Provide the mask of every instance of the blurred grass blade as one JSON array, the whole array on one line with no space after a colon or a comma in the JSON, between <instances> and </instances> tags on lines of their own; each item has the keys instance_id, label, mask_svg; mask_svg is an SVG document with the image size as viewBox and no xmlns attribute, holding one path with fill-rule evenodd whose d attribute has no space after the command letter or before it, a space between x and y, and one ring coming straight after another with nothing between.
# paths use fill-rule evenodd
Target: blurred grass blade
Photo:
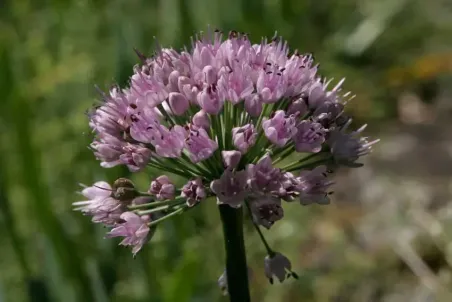
<instances>
[{"instance_id":1,"label":"blurred grass blade","mask_svg":"<svg viewBox=\"0 0 452 302\"><path fill-rule=\"evenodd\" d=\"M185 251L184 256L180 259L179 263L171 276L164 284L164 298L163 302L172 302L176 301L181 302L193 301L196 284L199 280L199 278L194 278L194 276L201 276L202 279L202 274L199 274L199 259L197 254L193 251ZM213 281L212 284L216 284Z\"/></svg>"},{"instance_id":2,"label":"blurred grass blade","mask_svg":"<svg viewBox=\"0 0 452 302\"><path fill-rule=\"evenodd\" d=\"M105 286L104 280L102 280L97 262L93 259L89 259L87 262L88 271L94 292L95 301L98 302L107 302L109 301L107 292Z\"/></svg>"},{"instance_id":3,"label":"blurred grass blade","mask_svg":"<svg viewBox=\"0 0 452 302\"><path fill-rule=\"evenodd\" d=\"M11 212L8 199L7 198L5 178L2 170L0 170L0 216L4 222L2 227L6 234L9 238L15 254L18 260L20 269L21 269L23 278L29 278L31 273L26 257L22 241L17 231L16 226L13 215ZM1 157L0 158L0 166L5 167ZM3 154L4 149L0 149L0 152Z\"/></svg>"},{"instance_id":4,"label":"blurred grass blade","mask_svg":"<svg viewBox=\"0 0 452 302\"><path fill-rule=\"evenodd\" d=\"M12 70L12 58L5 49L0 55L0 65L3 69L3 77L0 79L5 81L0 84L1 87L6 87L8 91L3 93L7 106L6 111L10 114L4 118L10 126L9 129L15 136L16 148L18 162L14 164L19 166L22 178L21 180L28 195L29 204L42 230L50 241L54 250L60 266L66 277L69 277L74 284L80 297L81 301L92 301L92 298L89 281L83 269L84 266L80 255L71 239L66 233L63 226L53 212L50 196L42 174L42 169L40 165L41 153L31 140L34 136L32 131L33 123L33 117L30 100L24 99L23 92L20 88L15 86L14 77Z\"/></svg>"},{"instance_id":5,"label":"blurred grass blade","mask_svg":"<svg viewBox=\"0 0 452 302\"><path fill-rule=\"evenodd\" d=\"M30 298L29 302L47 302L51 301L50 297L49 297L47 288L46 284L43 280L39 279L29 279L27 282L27 286L29 298Z\"/></svg>"},{"instance_id":6,"label":"blurred grass blade","mask_svg":"<svg viewBox=\"0 0 452 302\"><path fill-rule=\"evenodd\" d=\"M51 242L44 236L39 236L36 241L38 245L44 254L43 261L43 274L45 275L47 284L48 284L50 294L55 301L78 302L78 296L76 292L75 284L67 281L69 280L63 278L62 273L59 262L55 255Z\"/></svg>"},{"instance_id":7,"label":"blurred grass blade","mask_svg":"<svg viewBox=\"0 0 452 302\"><path fill-rule=\"evenodd\" d=\"M24 246L22 240L17 232L15 220L10 208L8 198L7 200L5 177L0 169L0 215L3 219L2 227L5 231L11 242L12 247L18 260L22 275L22 279L26 284L29 300L31 302L46 302L51 301L48 292L47 284L41 279L33 277L24 251ZM0 166L5 167L5 165L0 157Z\"/></svg>"},{"instance_id":8,"label":"blurred grass blade","mask_svg":"<svg viewBox=\"0 0 452 302\"><path fill-rule=\"evenodd\" d=\"M3 287L1 281L0 283L0 302L4 302L5 300L4 301L3 291Z\"/></svg>"}]
</instances>

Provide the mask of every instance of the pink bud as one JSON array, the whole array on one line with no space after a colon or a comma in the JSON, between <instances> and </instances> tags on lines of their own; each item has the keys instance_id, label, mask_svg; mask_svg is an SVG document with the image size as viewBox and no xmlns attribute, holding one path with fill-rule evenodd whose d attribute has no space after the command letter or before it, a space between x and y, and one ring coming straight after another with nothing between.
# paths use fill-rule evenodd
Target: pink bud
<instances>
[{"instance_id":1,"label":"pink bud","mask_svg":"<svg viewBox=\"0 0 452 302\"><path fill-rule=\"evenodd\" d=\"M230 150L232 151L222 151L221 153L225 167L231 169L236 168L240 161L241 157L241 152L234 150Z\"/></svg>"},{"instance_id":2,"label":"pink bud","mask_svg":"<svg viewBox=\"0 0 452 302\"><path fill-rule=\"evenodd\" d=\"M170 91L175 92L179 91L178 90L178 81L180 74L177 70L175 70L171 72L168 79L169 84L168 84Z\"/></svg>"},{"instance_id":3,"label":"pink bud","mask_svg":"<svg viewBox=\"0 0 452 302\"><path fill-rule=\"evenodd\" d=\"M217 76L215 70L212 66L208 65L209 66L204 67L203 72L205 75L205 82L210 85L216 82L217 78Z\"/></svg>"},{"instance_id":4,"label":"pink bud","mask_svg":"<svg viewBox=\"0 0 452 302\"><path fill-rule=\"evenodd\" d=\"M200 54L201 62L201 64L205 66L207 65L211 65L215 58L214 57L212 52L209 48L205 47L203 47Z\"/></svg>"},{"instance_id":5,"label":"pink bud","mask_svg":"<svg viewBox=\"0 0 452 302\"><path fill-rule=\"evenodd\" d=\"M310 87L309 92L309 106L312 108L316 108L320 106L325 100L326 94L324 90L324 88L320 82L316 82Z\"/></svg>"},{"instance_id":6,"label":"pink bud","mask_svg":"<svg viewBox=\"0 0 452 302\"><path fill-rule=\"evenodd\" d=\"M214 87L213 85L206 88L200 93L198 95L198 102L202 109L206 112L210 114L217 115L222 109L224 102L224 100L220 98L216 90L215 85Z\"/></svg>"},{"instance_id":7,"label":"pink bud","mask_svg":"<svg viewBox=\"0 0 452 302\"><path fill-rule=\"evenodd\" d=\"M287 114L297 114L297 113L301 116L303 116L307 111L307 106L305 101L301 98L298 99L294 101L290 104L288 109Z\"/></svg>"},{"instance_id":8,"label":"pink bud","mask_svg":"<svg viewBox=\"0 0 452 302\"><path fill-rule=\"evenodd\" d=\"M190 91L190 89L192 82L189 77L181 76L178 79L178 88L180 92L183 92L187 90L185 87L188 87Z\"/></svg>"},{"instance_id":9,"label":"pink bud","mask_svg":"<svg viewBox=\"0 0 452 302\"><path fill-rule=\"evenodd\" d=\"M166 175L162 175L157 178L153 181L152 180L150 188L148 192L154 195L155 195L157 199L161 200L168 199L174 199L175 187Z\"/></svg>"},{"instance_id":10,"label":"pink bud","mask_svg":"<svg viewBox=\"0 0 452 302\"><path fill-rule=\"evenodd\" d=\"M177 115L183 115L187 110L189 106L189 103L186 97L180 93L175 92L171 92L169 95L169 103L174 114Z\"/></svg>"},{"instance_id":11,"label":"pink bud","mask_svg":"<svg viewBox=\"0 0 452 302\"><path fill-rule=\"evenodd\" d=\"M262 109L262 103L260 99L259 95L255 94L245 99L245 108L248 113L252 116L254 117L258 117L261 113Z\"/></svg>"},{"instance_id":12,"label":"pink bud","mask_svg":"<svg viewBox=\"0 0 452 302\"><path fill-rule=\"evenodd\" d=\"M208 129L210 126L210 121L206 112L202 110L200 110L193 116L192 121L195 126L201 127L205 129Z\"/></svg>"}]
</instances>

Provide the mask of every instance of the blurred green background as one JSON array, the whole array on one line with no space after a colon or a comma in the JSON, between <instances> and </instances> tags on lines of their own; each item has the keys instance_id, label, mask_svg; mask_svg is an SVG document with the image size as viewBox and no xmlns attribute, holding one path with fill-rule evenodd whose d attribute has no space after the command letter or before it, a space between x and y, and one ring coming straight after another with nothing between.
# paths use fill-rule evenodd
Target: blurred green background
<instances>
[{"instance_id":1,"label":"blurred green background","mask_svg":"<svg viewBox=\"0 0 452 302\"><path fill-rule=\"evenodd\" d=\"M85 112L95 101L94 83L105 89L115 82L125 84L138 60L133 51L134 47L149 55L156 35L161 45L178 47L189 44L189 37L209 24L225 31L232 29L249 33L253 41L258 42L261 36L272 36L275 30L302 52L312 52L321 64L321 74L338 79L347 77L345 88L358 94L348 107L358 122L369 122L372 134L384 139L362 170L345 170L338 175L334 205L327 207L286 207L286 219L266 233L275 248L290 257L301 279L271 286L263 275L264 250L250 225L246 231L249 264L254 271L251 286L254 301L450 301L452 278L449 260L452 256L450 211L448 207L452 194L451 74L452 70L452 2L445 0L150 0L48 0L2 0L0 4L0 233L0 301L100 301L163 301L225 301L215 283L224 268L223 240L215 203L206 204L193 212L163 224L150 244L134 260L129 251L117 246L118 240L103 240L105 229L90 223L89 219L71 211L71 203L78 200L79 182L87 184L104 179L112 181L120 176L129 176L144 190L155 172L130 176L125 168L102 169L87 147L91 139Z\"/></svg>"}]
</instances>

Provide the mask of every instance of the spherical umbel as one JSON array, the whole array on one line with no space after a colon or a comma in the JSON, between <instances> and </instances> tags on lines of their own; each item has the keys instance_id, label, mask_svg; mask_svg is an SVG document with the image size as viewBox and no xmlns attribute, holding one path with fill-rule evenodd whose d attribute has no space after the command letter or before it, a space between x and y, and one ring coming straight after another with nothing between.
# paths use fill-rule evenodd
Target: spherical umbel
<instances>
[{"instance_id":1,"label":"spherical umbel","mask_svg":"<svg viewBox=\"0 0 452 302\"><path fill-rule=\"evenodd\" d=\"M339 166L360 167L359 159L370 153L376 141L362 136L365 126L350 132L351 118L344 114L345 105L353 96L348 92L342 92L343 78L334 86L319 74L312 55L290 50L287 43L277 36L253 44L247 35L232 31L224 39L222 32L210 32L193 37L192 48L180 50L157 47L156 52L148 57L137 51L141 63L135 66L127 88L115 86L106 93L101 93L102 103L89 113L89 124L95 136L90 146L102 167L108 168L125 164L132 173L150 168L161 176L151 179L147 189L140 192L129 179L119 178L111 186L105 182L97 182L81 191L85 201L74 202L75 209L92 217L92 221L112 228L106 237L123 237L122 245L131 246L135 255L152 236L157 225L169 218L186 212L206 202L218 202L226 235L227 220L236 221L228 226L234 229L244 207L263 242L268 254L264 262L266 275L272 283L274 276L282 282L290 276L297 277L288 258L270 248L261 231L261 225L268 230L284 218L284 207L294 204L309 205L330 203L332 169ZM229 282L240 274L231 263L228 268ZM179 187L172 181L172 174L184 178L186 183ZM240 224L237 234L243 234ZM227 247L228 253L235 248Z\"/></svg>"}]
</instances>

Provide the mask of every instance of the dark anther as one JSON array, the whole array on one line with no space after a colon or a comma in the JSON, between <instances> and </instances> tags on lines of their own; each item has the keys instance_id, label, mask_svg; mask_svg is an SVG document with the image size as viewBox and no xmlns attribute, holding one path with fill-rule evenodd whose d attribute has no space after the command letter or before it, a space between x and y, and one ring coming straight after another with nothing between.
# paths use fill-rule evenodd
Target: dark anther
<instances>
[{"instance_id":1,"label":"dark anther","mask_svg":"<svg viewBox=\"0 0 452 302\"><path fill-rule=\"evenodd\" d=\"M133 113L130 117L131 121L134 122L138 122L139 120Z\"/></svg>"},{"instance_id":2,"label":"dark anther","mask_svg":"<svg viewBox=\"0 0 452 302\"><path fill-rule=\"evenodd\" d=\"M146 62L146 56L139 51L138 51L135 47L134 50L138 57L143 63Z\"/></svg>"},{"instance_id":3,"label":"dark anther","mask_svg":"<svg viewBox=\"0 0 452 302\"><path fill-rule=\"evenodd\" d=\"M137 107L137 105L136 105L132 103L133 104L128 105L133 109L136 109Z\"/></svg>"},{"instance_id":4,"label":"dark anther","mask_svg":"<svg viewBox=\"0 0 452 302\"><path fill-rule=\"evenodd\" d=\"M291 272L292 277L296 279L299 279L299 277L295 272Z\"/></svg>"},{"instance_id":5,"label":"dark anther","mask_svg":"<svg viewBox=\"0 0 452 302\"><path fill-rule=\"evenodd\" d=\"M236 38L238 35L237 31L233 30L229 32L229 38Z\"/></svg>"}]
</instances>

